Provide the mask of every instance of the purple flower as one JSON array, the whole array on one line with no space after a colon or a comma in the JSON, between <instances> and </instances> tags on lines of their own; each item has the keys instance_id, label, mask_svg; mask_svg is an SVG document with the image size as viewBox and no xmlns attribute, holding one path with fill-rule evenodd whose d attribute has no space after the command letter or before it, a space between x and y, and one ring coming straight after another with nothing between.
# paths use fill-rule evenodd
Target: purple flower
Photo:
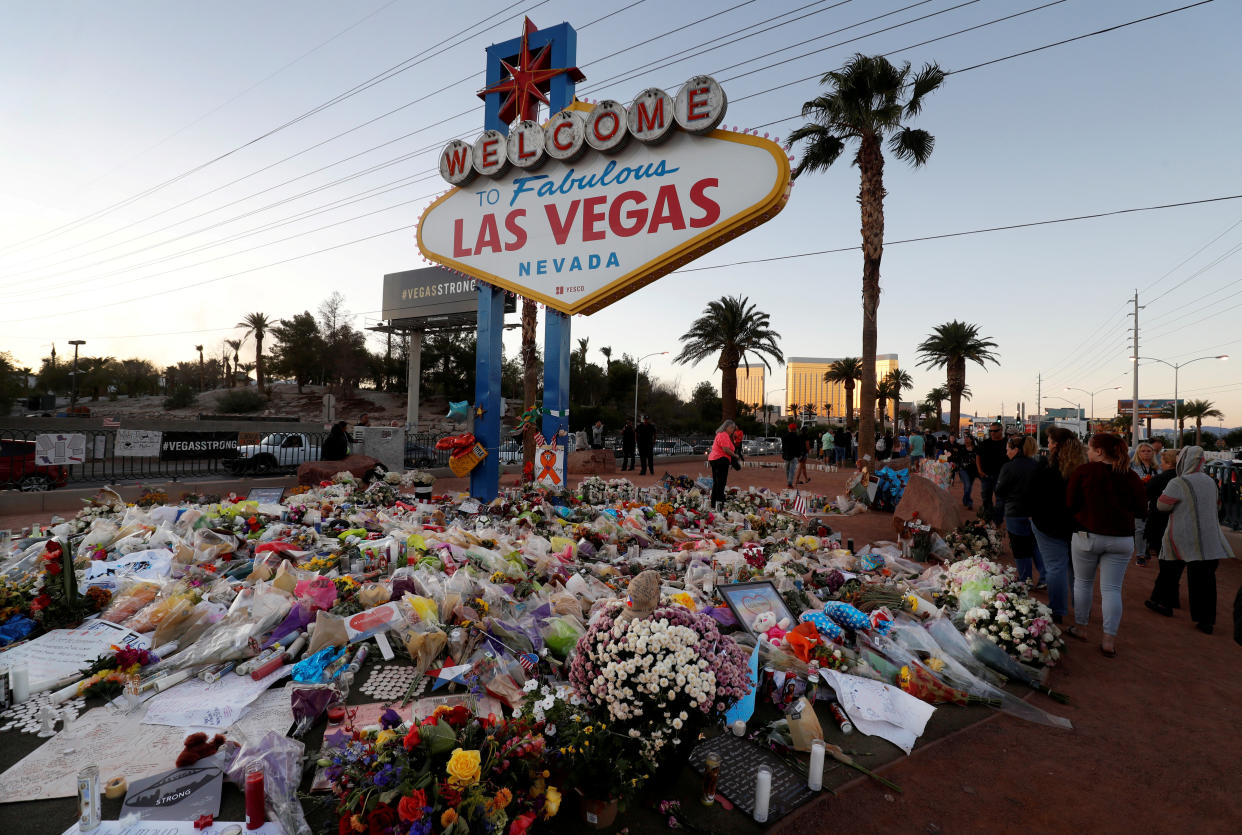
<instances>
[{"instance_id":1,"label":"purple flower","mask_svg":"<svg viewBox=\"0 0 1242 835\"><path fill-rule=\"evenodd\" d=\"M381 728L387 730L395 728L403 723L401 716L394 709L390 708L384 712L380 718L380 722Z\"/></svg>"}]
</instances>

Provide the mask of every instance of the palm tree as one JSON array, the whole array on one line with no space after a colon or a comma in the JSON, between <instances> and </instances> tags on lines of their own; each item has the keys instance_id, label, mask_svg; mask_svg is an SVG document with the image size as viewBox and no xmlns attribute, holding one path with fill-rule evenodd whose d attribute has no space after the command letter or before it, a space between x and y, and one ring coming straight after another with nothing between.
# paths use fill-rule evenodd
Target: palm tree
<instances>
[{"instance_id":1,"label":"palm tree","mask_svg":"<svg viewBox=\"0 0 1242 835\"><path fill-rule=\"evenodd\" d=\"M720 354L716 366L721 372L722 417L727 420L735 418L737 381L736 370L740 363L752 357L762 362L767 370L772 370L767 357L782 363L785 357L775 341L781 336L769 327L769 315L756 309L747 298L740 296L734 297L726 296L708 303L703 313L680 338L683 348L674 361L680 364L688 363L694 365L714 354Z\"/></svg>"},{"instance_id":2,"label":"palm tree","mask_svg":"<svg viewBox=\"0 0 1242 835\"><path fill-rule=\"evenodd\" d=\"M877 398L880 404L881 428L883 428L883 415L887 414L888 408L888 401L892 400L894 404L894 416L900 400L902 390L912 388L914 384L909 372L903 369L893 369L888 372L885 377L877 386Z\"/></svg>"},{"instance_id":3,"label":"palm tree","mask_svg":"<svg viewBox=\"0 0 1242 835\"><path fill-rule=\"evenodd\" d=\"M237 339L225 340L225 344L233 350L233 373L228 382L228 388L234 387L236 374L240 366L239 352L245 340L244 336L242 339Z\"/></svg>"},{"instance_id":4,"label":"palm tree","mask_svg":"<svg viewBox=\"0 0 1242 835\"><path fill-rule=\"evenodd\" d=\"M1195 422L1195 446L1201 446L1202 422L1204 418L1212 418L1223 417L1223 413L1219 409L1215 408L1213 402L1209 400L1188 400L1180 406L1179 415L1185 418L1193 418Z\"/></svg>"},{"instance_id":5,"label":"palm tree","mask_svg":"<svg viewBox=\"0 0 1242 835\"><path fill-rule=\"evenodd\" d=\"M201 393L204 389L204 364L203 345L200 344L195 346L195 348L199 355L199 389Z\"/></svg>"},{"instance_id":6,"label":"palm tree","mask_svg":"<svg viewBox=\"0 0 1242 835\"><path fill-rule=\"evenodd\" d=\"M904 427L908 430L910 429L915 418L915 413L908 409L900 409L898 413L898 418Z\"/></svg>"},{"instance_id":7,"label":"palm tree","mask_svg":"<svg viewBox=\"0 0 1242 835\"><path fill-rule=\"evenodd\" d=\"M936 429L940 428L943 401L950 398L948 390L946 386L937 386L926 393L923 403L928 407L926 413L934 417L936 422Z\"/></svg>"},{"instance_id":8,"label":"palm tree","mask_svg":"<svg viewBox=\"0 0 1242 835\"><path fill-rule=\"evenodd\" d=\"M999 365L999 361L991 351L998 346L988 338L980 338L977 326L956 320L936 326L931 335L917 347L921 357L919 365L931 368L945 368L947 373L947 386L950 402L950 432L957 436L959 429L962 397L966 388L966 361L975 362L985 369L988 361Z\"/></svg>"},{"instance_id":9,"label":"palm tree","mask_svg":"<svg viewBox=\"0 0 1242 835\"><path fill-rule=\"evenodd\" d=\"M611 346L606 346L599 349L601 353L605 356L606 363L605 368L606 374L610 373L612 350Z\"/></svg>"},{"instance_id":10,"label":"palm tree","mask_svg":"<svg viewBox=\"0 0 1242 835\"><path fill-rule=\"evenodd\" d=\"M924 97L941 86L946 75L936 64L927 64L915 74L908 62L897 68L884 57L856 54L842 69L825 73L820 82L830 87L826 93L804 104L801 114L814 120L794 130L789 137L790 143L807 142L792 176L829 169L845 150L847 142L857 141L858 147L854 160L860 171L859 195L863 260L862 301L863 306L860 450L874 450L874 425L876 386L875 370L881 258L883 254L884 222L883 144L887 138L889 153L918 167L926 162L934 147L934 136L923 130L910 128L905 122L920 114Z\"/></svg>"},{"instance_id":11,"label":"palm tree","mask_svg":"<svg viewBox=\"0 0 1242 835\"><path fill-rule=\"evenodd\" d=\"M824 375L824 381L828 383L840 383L844 386L846 413L846 429L853 429L853 394L855 386L855 381L862 378L862 359L855 357L847 357L833 361Z\"/></svg>"},{"instance_id":12,"label":"palm tree","mask_svg":"<svg viewBox=\"0 0 1242 835\"><path fill-rule=\"evenodd\" d=\"M267 330L272 323L264 313L252 313L247 315L235 327L247 328L246 335L254 335L256 341L255 364L257 386L261 393L264 388L264 366L262 350L264 338Z\"/></svg>"}]
</instances>

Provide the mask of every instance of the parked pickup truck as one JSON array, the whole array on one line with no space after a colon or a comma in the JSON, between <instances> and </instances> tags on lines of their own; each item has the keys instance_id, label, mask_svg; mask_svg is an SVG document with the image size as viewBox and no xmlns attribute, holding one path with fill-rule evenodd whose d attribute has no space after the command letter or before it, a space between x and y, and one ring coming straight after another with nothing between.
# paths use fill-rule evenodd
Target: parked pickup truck
<instances>
[{"instance_id":1,"label":"parked pickup truck","mask_svg":"<svg viewBox=\"0 0 1242 835\"><path fill-rule=\"evenodd\" d=\"M224 462L226 467L233 473L259 473L288 468L295 468L304 462L320 460L320 447L310 436L300 433L272 433L262 438L258 444L238 446L237 457Z\"/></svg>"}]
</instances>

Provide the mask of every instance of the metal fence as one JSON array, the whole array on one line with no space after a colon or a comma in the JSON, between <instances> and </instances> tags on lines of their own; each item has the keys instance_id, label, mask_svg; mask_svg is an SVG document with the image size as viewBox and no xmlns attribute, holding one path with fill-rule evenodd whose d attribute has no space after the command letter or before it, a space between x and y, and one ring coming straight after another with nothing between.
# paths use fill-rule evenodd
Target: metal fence
<instances>
[{"instance_id":1,"label":"metal fence","mask_svg":"<svg viewBox=\"0 0 1242 835\"><path fill-rule=\"evenodd\" d=\"M1242 461L1218 461L1208 461L1203 470L1217 482L1219 494L1219 522L1237 532L1242 527Z\"/></svg>"},{"instance_id":2,"label":"metal fence","mask_svg":"<svg viewBox=\"0 0 1242 835\"><path fill-rule=\"evenodd\" d=\"M229 435L236 436L237 449L194 450L195 443L183 443L188 451L175 454L133 454L132 450L117 450L117 429L76 429L71 434L85 436L85 448L82 463L42 466L36 460L36 438L47 430L0 429L0 489L41 490L68 486L86 486L150 480L191 480L218 476L291 473L304 461L320 460L319 450L326 436L325 432L223 432L179 430L175 434L189 438ZM405 467L410 468L447 467L450 452L434 448L441 434L406 432L405 437Z\"/></svg>"}]
</instances>

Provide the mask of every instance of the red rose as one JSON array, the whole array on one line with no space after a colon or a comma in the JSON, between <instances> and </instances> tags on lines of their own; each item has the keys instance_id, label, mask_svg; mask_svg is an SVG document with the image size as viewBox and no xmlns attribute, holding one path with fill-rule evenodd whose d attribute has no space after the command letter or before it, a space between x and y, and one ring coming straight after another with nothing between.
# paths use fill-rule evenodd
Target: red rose
<instances>
[{"instance_id":1,"label":"red rose","mask_svg":"<svg viewBox=\"0 0 1242 835\"><path fill-rule=\"evenodd\" d=\"M354 832L351 821L351 816L347 814L340 819L338 826L338 835L354 835Z\"/></svg>"},{"instance_id":2,"label":"red rose","mask_svg":"<svg viewBox=\"0 0 1242 835\"><path fill-rule=\"evenodd\" d=\"M397 815L391 806L381 804L367 815L368 835L390 835L397 821Z\"/></svg>"},{"instance_id":3,"label":"red rose","mask_svg":"<svg viewBox=\"0 0 1242 835\"><path fill-rule=\"evenodd\" d=\"M30 608L32 612L37 612L41 611L50 605L51 599L47 594L40 594L32 600Z\"/></svg>"},{"instance_id":4,"label":"red rose","mask_svg":"<svg viewBox=\"0 0 1242 835\"><path fill-rule=\"evenodd\" d=\"M451 727L459 729L465 726L473 715L469 708L463 705L457 705L448 711L445 717L446 720Z\"/></svg>"},{"instance_id":5,"label":"red rose","mask_svg":"<svg viewBox=\"0 0 1242 835\"><path fill-rule=\"evenodd\" d=\"M509 835L524 835L528 830L534 821L536 816L534 812L527 812L514 819L511 823L509 831Z\"/></svg>"},{"instance_id":6,"label":"red rose","mask_svg":"<svg viewBox=\"0 0 1242 835\"><path fill-rule=\"evenodd\" d=\"M48 559L45 568L48 574L55 575L60 575L63 569L58 556L56 559Z\"/></svg>"},{"instance_id":7,"label":"red rose","mask_svg":"<svg viewBox=\"0 0 1242 835\"><path fill-rule=\"evenodd\" d=\"M460 803L462 795L460 791L455 787L445 781L440 783L439 790L439 795L447 807L455 807Z\"/></svg>"},{"instance_id":8,"label":"red rose","mask_svg":"<svg viewBox=\"0 0 1242 835\"><path fill-rule=\"evenodd\" d=\"M419 726L415 725L409 731L404 738L403 744L407 751L411 751L421 743L421 734L419 730Z\"/></svg>"},{"instance_id":9,"label":"red rose","mask_svg":"<svg viewBox=\"0 0 1242 835\"><path fill-rule=\"evenodd\" d=\"M397 809L398 815L401 820L407 822L413 822L421 819L424 815L424 809L427 805L425 793L421 790L415 790L411 796L404 797L399 801Z\"/></svg>"}]
</instances>

